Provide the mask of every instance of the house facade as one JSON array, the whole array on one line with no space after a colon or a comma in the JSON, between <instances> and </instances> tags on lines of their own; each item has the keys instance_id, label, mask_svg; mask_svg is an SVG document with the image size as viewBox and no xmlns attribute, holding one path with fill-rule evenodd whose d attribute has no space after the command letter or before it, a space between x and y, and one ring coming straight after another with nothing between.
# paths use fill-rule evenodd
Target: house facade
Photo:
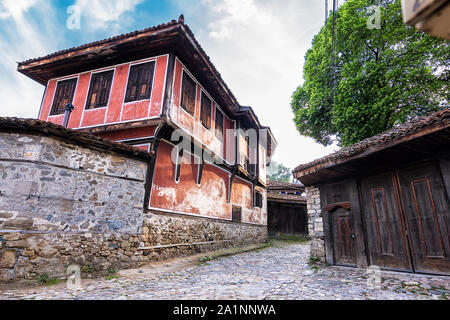
<instances>
[{"instance_id":1,"label":"house facade","mask_svg":"<svg viewBox=\"0 0 450 320\"><path fill-rule=\"evenodd\" d=\"M267 225L266 190L266 166L270 161L276 143L269 128L261 125L251 107L241 107L181 17L179 20L155 27L55 53L48 56L19 63L18 71L46 86L38 119L63 125L66 104L74 105L67 124L69 128L89 133L118 142L126 143L155 153L155 161L151 164L144 209L262 225Z\"/></svg>"},{"instance_id":2,"label":"house facade","mask_svg":"<svg viewBox=\"0 0 450 320\"><path fill-rule=\"evenodd\" d=\"M33 278L45 274L55 277L66 277L67 268L74 264L82 269L105 272L109 268L137 267L152 261L193 254L234 246L264 242L267 238L267 191L266 168L277 144L269 128L262 126L252 108L240 105L188 27L181 16L179 20L69 49L19 63L17 70L45 86L38 119L0 118L0 172L0 281L18 278Z\"/></svg>"},{"instance_id":3,"label":"house facade","mask_svg":"<svg viewBox=\"0 0 450 320\"><path fill-rule=\"evenodd\" d=\"M294 176L306 186L309 228L309 234L311 238L311 255L321 258L331 264L358 267L377 266L383 269L432 274L450 275L450 110L446 109L411 121L307 164L300 165L294 171Z\"/></svg>"}]
</instances>

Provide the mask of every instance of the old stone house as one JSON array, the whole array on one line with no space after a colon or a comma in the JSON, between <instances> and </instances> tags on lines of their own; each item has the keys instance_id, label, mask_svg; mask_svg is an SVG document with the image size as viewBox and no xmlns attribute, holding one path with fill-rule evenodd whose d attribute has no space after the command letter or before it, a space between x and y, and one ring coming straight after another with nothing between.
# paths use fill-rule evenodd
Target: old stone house
<instances>
[{"instance_id":1,"label":"old stone house","mask_svg":"<svg viewBox=\"0 0 450 320\"><path fill-rule=\"evenodd\" d=\"M450 110L446 109L408 122L376 136L367 139L307 164L300 165L294 171L294 176L306 185L309 233L312 238L311 247L311 255L325 259L330 264L359 267L375 265L384 269L423 273L450 275Z\"/></svg>"},{"instance_id":2,"label":"old stone house","mask_svg":"<svg viewBox=\"0 0 450 320\"><path fill-rule=\"evenodd\" d=\"M266 170L277 144L269 128L261 125L253 109L240 105L181 16L179 20L54 53L19 63L18 71L45 86L38 120L2 119L0 125L1 179L0 192L0 278L30 277L43 272L60 277L70 262L99 268L136 266L151 260L247 243L264 241L267 237Z\"/></svg>"},{"instance_id":3,"label":"old stone house","mask_svg":"<svg viewBox=\"0 0 450 320\"><path fill-rule=\"evenodd\" d=\"M305 188L303 184L287 183L269 180L267 186L267 196L268 230L269 235L307 235L307 220L306 205Z\"/></svg>"}]
</instances>

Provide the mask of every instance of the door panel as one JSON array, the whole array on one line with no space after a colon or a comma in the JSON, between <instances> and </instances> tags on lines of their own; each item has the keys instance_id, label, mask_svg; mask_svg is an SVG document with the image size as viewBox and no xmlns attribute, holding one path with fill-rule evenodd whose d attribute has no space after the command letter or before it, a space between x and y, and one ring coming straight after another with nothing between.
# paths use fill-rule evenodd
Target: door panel
<instances>
[{"instance_id":1,"label":"door panel","mask_svg":"<svg viewBox=\"0 0 450 320\"><path fill-rule=\"evenodd\" d=\"M333 232L334 254L335 264L340 265L347 265L356 266L356 255L355 244L354 225L351 212L350 210L340 207L331 213L332 224L333 228Z\"/></svg>"},{"instance_id":2,"label":"door panel","mask_svg":"<svg viewBox=\"0 0 450 320\"><path fill-rule=\"evenodd\" d=\"M386 173L379 175L363 179L361 183L361 189L368 246L369 256L371 264L390 269L408 270L412 270L408 252L408 247L404 228L404 224L398 202L398 196L395 183L395 177L393 173Z\"/></svg>"},{"instance_id":3,"label":"door panel","mask_svg":"<svg viewBox=\"0 0 450 320\"><path fill-rule=\"evenodd\" d=\"M449 253L450 255L449 225L450 209L449 202L439 169L436 163L430 163L399 171L398 176L403 204L412 251L412 255L416 271L420 272L445 273L450 272L450 264Z\"/></svg>"}]
</instances>

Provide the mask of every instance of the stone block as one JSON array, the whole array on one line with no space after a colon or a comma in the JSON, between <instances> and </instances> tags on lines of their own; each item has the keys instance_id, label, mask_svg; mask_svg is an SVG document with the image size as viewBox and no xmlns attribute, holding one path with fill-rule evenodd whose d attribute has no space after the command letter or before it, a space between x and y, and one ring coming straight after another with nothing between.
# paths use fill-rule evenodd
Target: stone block
<instances>
[{"instance_id":1,"label":"stone block","mask_svg":"<svg viewBox=\"0 0 450 320\"><path fill-rule=\"evenodd\" d=\"M2 228L4 229L23 230L31 230L33 226L33 221L32 219L24 218L15 218L4 221Z\"/></svg>"},{"instance_id":2,"label":"stone block","mask_svg":"<svg viewBox=\"0 0 450 320\"><path fill-rule=\"evenodd\" d=\"M1 256L0 259L0 268L7 268L9 269L14 267L16 260L16 251L14 250L2 250Z\"/></svg>"}]
</instances>

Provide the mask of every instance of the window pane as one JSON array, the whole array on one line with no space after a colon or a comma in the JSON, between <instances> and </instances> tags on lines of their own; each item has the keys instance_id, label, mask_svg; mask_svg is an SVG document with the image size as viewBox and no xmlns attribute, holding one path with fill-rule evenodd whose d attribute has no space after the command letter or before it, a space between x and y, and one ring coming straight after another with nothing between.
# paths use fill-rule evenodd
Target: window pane
<instances>
[{"instance_id":1,"label":"window pane","mask_svg":"<svg viewBox=\"0 0 450 320\"><path fill-rule=\"evenodd\" d=\"M182 90L181 105L187 112L193 116L194 116L195 104L196 88L196 84L184 71L183 75L182 86Z\"/></svg>"},{"instance_id":2,"label":"window pane","mask_svg":"<svg viewBox=\"0 0 450 320\"><path fill-rule=\"evenodd\" d=\"M75 89L77 81L77 78L67 80L58 82L51 111L50 115L56 115L64 113L65 108L68 103L72 103Z\"/></svg>"},{"instance_id":3,"label":"window pane","mask_svg":"<svg viewBox=\"0 0 450 320\"><path fill-rule=\"evenodd\" d=\"M86 107L84 108L89 109L103 107L107 106L108 101L111 88L112 80L114 73L113 69L105 72L97 73L92 75L91 80Z\"/></svg>"},{"instance_id":4,"label":"window pane","mask_svg":"<svg viewBox=\"0 0 450 320\"><path fill-rule=\"evenodd\" d=\"M218 109L216 108L215 127L215 134L218 139L222 140L223 138L223 130L224 132L223 124L224 118L222 112Z\"/></svg>"},{"instance_id":5,"label":"window pane","mask_svg":"<svg viewBox=\"0 0 450 320\"><path fill-rule=\"evenodd\" d=\"M140 100L150 99L152 86L153 77L155 62L151 62L132 66L130 70L126 93L125 102L139 101Z\"/></svg>"},{"instance_id":6,"label":"window pane","mask_svg":"<svg viewBox=\"0 0 450 320\"><path fill-rule=\"evenodd\" d=\"M201 117L201 122L203 125L204 126L209 129L211 128L211 101L206 95L202 93L201 106L201 112L200 119Z\"/></svg>"}]
</instances>

